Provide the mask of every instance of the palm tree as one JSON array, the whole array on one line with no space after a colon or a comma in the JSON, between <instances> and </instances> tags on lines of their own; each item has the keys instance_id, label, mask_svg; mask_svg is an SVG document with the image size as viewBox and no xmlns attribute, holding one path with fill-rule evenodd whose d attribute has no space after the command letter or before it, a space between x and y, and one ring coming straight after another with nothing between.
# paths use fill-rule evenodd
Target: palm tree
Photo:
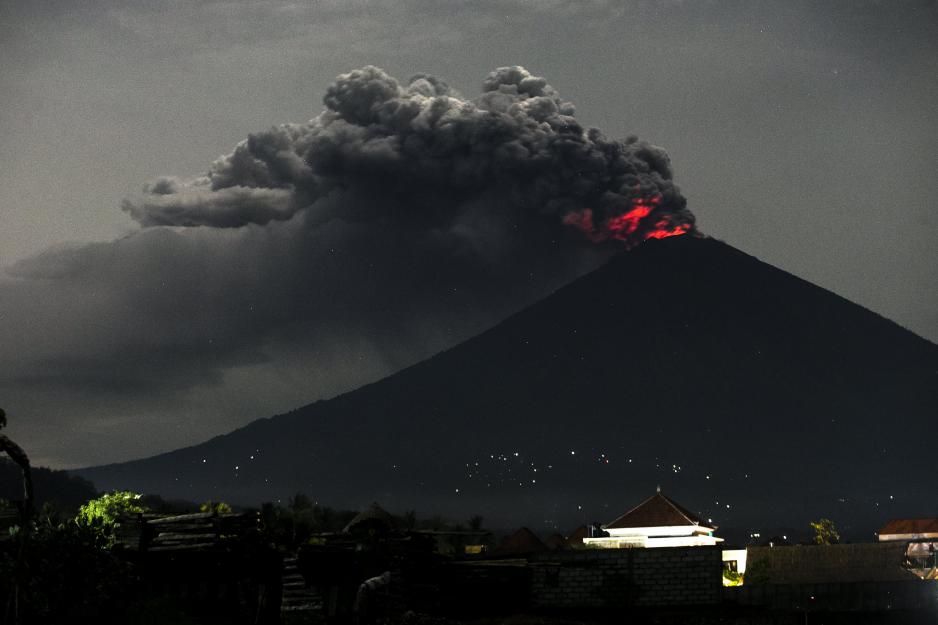
<instances>
[{"instance_id":1,"label":"palm tree","mask_svg":"<svg viewBox=\"0 0 938 625\"><path fill-rule=\"evenodd\" d=\"M5 453L19 466L22 473L23 479L24 499L22 513L24 517L24 526L31 516L32 512L33 496L33 488L31 476L30 462L27 455L23 449L5 435L0 434L0 454ZM7 425L6 412L0 407L0 430Z\"/></svg>"},{"instance_id":2,"label":"palm tree","mask_svg":"<svg viewBox=\"0 0 938 625\"><path fill-rule=\"evenodd\" d=\"M29 460L25 451L5 435L0 434L0 454L5 453L19 466L23 477L24 500L21 512L22 522L20 536L20 543L14 573L14 580L4 606L3 620L15 623L20 623L18 603L19 589L19 579L24 570L25 552L30 533L33 499L33 488ZM0 430L7 425L5 410L0 409Z\"/></svg>"}]
</instances>

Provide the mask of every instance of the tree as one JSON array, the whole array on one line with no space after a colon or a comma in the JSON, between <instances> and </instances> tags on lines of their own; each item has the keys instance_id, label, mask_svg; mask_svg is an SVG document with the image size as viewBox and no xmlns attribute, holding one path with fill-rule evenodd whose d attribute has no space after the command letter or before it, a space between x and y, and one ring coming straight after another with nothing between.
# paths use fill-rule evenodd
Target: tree
<instances>
[{"instance_id":1,"label":"tree","mask_svg":"<svg viewBox=\"0 0 938 625\"><path fill-rule=\"evenodd\" d=\"M0 587L10 590L15 600L6 604L6 614L0 617L0 622L17 623L127 623L122 617L127 611L127 603L133 599L136 579L129 561L110 549L110 542L99 526L76 523L71 517L62 517L49 505L35 515L29 526L29 545L18 561L0 554Z\"/></svg>"},{"instance_id":2,"label":"tree","mask_svg":"<svg viewBox=\"0 0 938 625\"><path fill-rule=\"evenodd\" d=\"M19 466L23 477L23 482L24 498L22 512L25 521L27 522L32 513L33 495L33 486L29 459L25 451L5 435L0 434L0 454L5 453ZM7 425L7 420L5 411L0 407L0 431Z\"/></svg>"},{"instance_id":3,"label":"tree","mask_svg":"<svg viewBox=\"0 0 938 625\"><path fill-rule=\"evenodd\" d=\"M20 510L21 518L18 534L19 545L15 562L6 576L15 581L10 586L3 608L2 621L20 622L18 603L25 570L25 559L32 526L33 506L33 487L29 460L25 451L5 435L0 434L0 454L5 453L18 465L22 474L24 499ZM7 425L6 412L0 407L0 430Z\"/></svg>"},{"instance_id":4,"label":"tree","mask_svg":"<svg viewBox=\"0 0 938 625\"><path fill-rule=\"evenodd\" d=\"M201 504L199 508L200 512L209 512L215 515L230 514L232 510L231 506L225 502L209 500Z\"/></svg>"},{"instance_id":5,"label":"tree","mask_svg":"<svg viewBox=\"0 0 938 625\"><path fill-rule=\"evenodd\" d=\"M91 526L97 525L104 526L112 526L122 516L138 514L147 511L140 501L142 495L129 491L115 491L110 493L106 493L95 499L90 500L79 508L79 512L75 519L78 524Z\"/></svg>"},{"instance_id":6,"label":"tree","mask_svg":"<svg viewBox=\"0 0 938 625\"><path fill-rule=\"evenodd\" d=\"M822 518L817 521L809 523L814 532L813 540L815 544L822 545L829 545L838 543L840 540L840 536L833 521L826 518Z\"/></svg>"}]
</instances>

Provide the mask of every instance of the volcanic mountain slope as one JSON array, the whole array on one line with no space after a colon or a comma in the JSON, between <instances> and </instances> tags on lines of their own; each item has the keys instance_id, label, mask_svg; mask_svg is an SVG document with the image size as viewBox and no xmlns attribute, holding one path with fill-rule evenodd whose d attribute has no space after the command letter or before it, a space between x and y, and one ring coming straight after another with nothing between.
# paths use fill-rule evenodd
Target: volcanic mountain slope
<instances>
[{"instance_id":1,"label":"volcanic mountain slope","mask_svg":"<svg viewBox=\"0 0 938 625\"><path fill-rule=\"evenodd\" d=\"M714 240L683 236L645 243L463 344L364 388L252 424L199 445L141 460L78 471L101 488L127 488L196 500L210 498L249 503L282 498L301 490L327 505L357 507L376 500L394 511L408 508L454 515L478 514L507 523L609 521L653 493L656 485L703 518L738 527L802 526L811 518L831 516L844 527L873 525L890 516L935 514L934 442L938 437L938 346L855 304Z\"/></svg>"}]
</instances>

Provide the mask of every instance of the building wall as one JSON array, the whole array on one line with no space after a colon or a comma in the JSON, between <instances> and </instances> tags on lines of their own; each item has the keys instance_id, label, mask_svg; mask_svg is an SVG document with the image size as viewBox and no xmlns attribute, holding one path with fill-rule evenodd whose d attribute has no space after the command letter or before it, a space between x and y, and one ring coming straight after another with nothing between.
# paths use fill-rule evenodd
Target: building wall
<instances>
[{"instance_id":1,"label":"building wall","mask_svg":"<svg viewBox=\"0 0 938 625\"><path fill-rule=\"evenodd\" d=\"M720 604L722 597L722 556L720 547L690 547L686 548L604 549L588 549L539 555L531 559L531 599L535 607L552 608L594 608L636 606L691 606Z\"/></svg>"}]
</instances>

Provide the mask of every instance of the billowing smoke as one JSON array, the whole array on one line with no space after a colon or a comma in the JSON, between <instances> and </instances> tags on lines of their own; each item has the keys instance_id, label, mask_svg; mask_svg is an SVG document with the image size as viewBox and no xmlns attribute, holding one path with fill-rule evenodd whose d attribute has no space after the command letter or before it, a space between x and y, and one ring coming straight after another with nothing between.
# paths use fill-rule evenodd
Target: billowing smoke
<instances>
[{"instance_id":1,"label":"billowing smoke","mask_svg":"<svg viewBox=\"0 0 938 625\"><path fill-rule=\"evenodd\" d=\"M694 220L673 180L666 152L632 137L623 141L608 140L597 129L584 129L573 116L575 110L545 80L518 66L499 68L485 79L482 95L474 100L463 99L441 80L420 74L403 85L377 67L370 66L339 76L324 98L327 109L307 124L283 125L251 136L230 154L216 161L207 175L185 183L164 177L149 186L144 197L125 202L125 209L143 225L235 227L288 219L303 211L316 223L337 219L409 223L421 228L451 229L477 201L486 201L488 213L510 212L512 219L541 219L580 228L592 242L615 240L630 246L645 239L692 231ZM321 202L345 194L353 194L362 201Z\"/></svg>"},{"instance_id":2,"label":"billowing smoke","mask_svg":"<svg viewBox=\"0 0 938 625\"><path fill-rule=\"evenodd\" d=\"M144 228L115 241L52 249L12 266L0 283L0 392L17 436L39 460L86 465L155 453L234 428L249 420L343 391L392 372L473 335L601 263L610 253L648 238L691 231L694 221L673 181L665 152L638 140L615 141L578 125L572 108L542 79L517 66L491 72L478 99L466 100L436 78L419 75L403 85L379 69L370 66L339 77L325 95L326 109L309 123L281 126L252 135L197 178L159 177L123 206ZM98 455L104 435L109 455Z\"/></svg>"}]
</instances>

